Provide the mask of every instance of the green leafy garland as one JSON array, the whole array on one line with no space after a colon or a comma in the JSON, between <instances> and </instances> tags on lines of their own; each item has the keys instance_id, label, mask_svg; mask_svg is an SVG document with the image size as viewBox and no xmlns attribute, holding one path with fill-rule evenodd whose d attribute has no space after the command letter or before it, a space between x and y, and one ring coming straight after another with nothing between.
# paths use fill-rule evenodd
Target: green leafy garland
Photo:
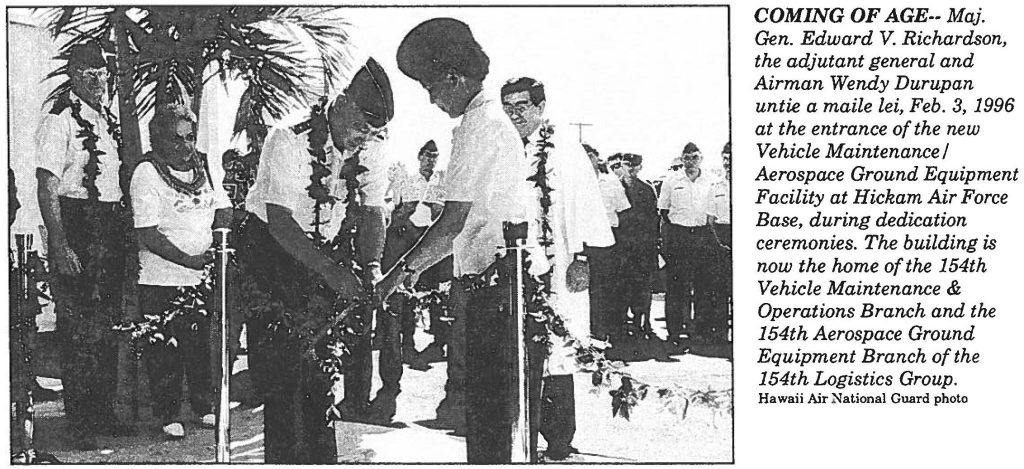
<instances>
[{"instance_id":1,"label":"green leafy garland","mask_svg":"<svg viewBox=\"0 0 1024 469\"><path fill-rule=\"evenodd\" d=\"M168 325L173 321L179 318L193 316L209 317L210 313L208 306L209 298L213 298L214 276L213 264L206 266L199 284L192 286L179 286L175 297L170 300L167 309L155 314L150 312L142 311L142 321L124 321L114 326L114 330L129 333L136 357L141 357L143 343L154 344L162 343L171 346L177 346L177 339L169 334Z\"/></svg>"},{"instance_id":2,"label":"green leafy garland","mask_svg":"<svg viewBox=\"0 0 1024 469\"><path fill-rule=\"evenodd\" d=\"M543 248L548 249L553 245L553 232L550 222L550 209L553 204L551 196L552 189L549 182L550 171L548 167L549 150L555 146L550 140L554 133L554 127L546 123L539 128L540 139L536 145L535 162L536 172L526 180L533 182L540 192L539 202L541 209L541 234L539 242Z\"/></svg>"},{"instance_id":3,"label":"green leafy garland","mask_svg":"<svg viewBox=\"0 0 1024 469\"><path fill-rule=\"evenodd\" d=\"M551 306L551 279L549 274L542 277L532 276L524 270L524 278L528 278L526 313L545 325L550 333L548 337L532 337L532 341L545 341L550 348L550 334L570 343L575 351L575 359L578 371L590 372L595 390L610 386L616 377L619 381L619 388L609 390L613 416L620 416L628 420L632 408L650 395L656 395L664 409L685 419L691 402L720 412L725 408L731 413L732 391L693 390L676 387L663 387L646 384L624 371L625 363L607 359L604 354L608 344L592 340L583 341L573 336L565 326L565 320ZM539 244L548 249L553 243L553 232L550 220L550 209L553 204L549 179L550 172L548 168L549 150L555 146L550 140L554 132L554 127L546 123L539 128L540 139L536 145L535 160L535 173L528 178L540 191L539 202L541 209L541 230Z\"/></svg>"},{"instance_id":4,"label":"green leafy garland","mask_svg":"<svg viewBox=\"0 0 1024 469\"><path fill-rule=\"evenodd\" d=\"M312 169L310 177L311 184L306 188L308 196L314 200L312 227L311 233L314 244L319 248L325 243L325 238L321 232L322 220L322 212L326 204L334 205L338 199L330 194L330 190L323 184L323 179L331 175L327 153L325 149L329 136L326 113L327 109L327 97L322 97L318 103L312 106L310 119L292 130L298 133L307 128L308 151L312 158L310 162Z\"/></svg>"}]
</instances>

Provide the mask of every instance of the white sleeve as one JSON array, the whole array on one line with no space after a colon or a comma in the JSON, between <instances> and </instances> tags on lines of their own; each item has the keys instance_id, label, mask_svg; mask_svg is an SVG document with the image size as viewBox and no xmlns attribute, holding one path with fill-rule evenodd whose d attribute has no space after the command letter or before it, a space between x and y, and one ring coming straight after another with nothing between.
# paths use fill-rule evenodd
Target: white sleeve
<instances>
[{"instance_id":1,"label":"white sleeve","mask_svg":"<svg viewBox=\"0 0 1024 469\"><path fill-rule=\"evenodd\" d=\"M657 208L660 210L669 210L671 207L671 194L673 189L674 183L671 177L666 177L663 181L657 203Z\"/></svg>"},{"instance_id":2,"label":"white sleeve","mask_svg":"<svg viewBox=\"0 0 1024 469\"><path fill-rule=\"evenodd\" d=\"M268 138L262 153L258 177L263 186L263 191L260 203L278 205L294 211L299 197L306 197L305 187L309 185L309 180L303 181L303 175L309 175L312 168L308 165L312 158L308 153L306 147L299 144L299 139L287 128L277 128Z\"/></svg>"},{"instance_id":3,"label":"white sleeve","mask_svg":"<svg viewBox=\"0 0 1024 469\"><path fill-rule=\"evenodd\" d=\"M62 116L47 113L41 120L34 136L36 152L36 167L46 170L60 178L69 164L67 156L70 143L70 131L67 125L67 121Z\"/></svg>"},{"instance_id":4,"label":"white sleeve","mask_svg":"<svg viewBox=\"0 0 1024 469\"><path fill-rule=\"evenodd\" d=\"M130 191L135 228L142 228L158 226L160 222L160 198L158 190L159 184L163 184L152 163L143 162L136 167L131 180Z\"/></svg>"}]
</instances>

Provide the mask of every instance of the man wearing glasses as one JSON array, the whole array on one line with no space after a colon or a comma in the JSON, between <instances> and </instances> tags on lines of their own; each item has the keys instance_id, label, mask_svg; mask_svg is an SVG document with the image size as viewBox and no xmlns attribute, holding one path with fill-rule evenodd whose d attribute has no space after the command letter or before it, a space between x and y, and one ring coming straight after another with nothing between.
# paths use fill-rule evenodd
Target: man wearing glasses
<instances>
[{"instance_id":1,"label":"man wearing glasses","mask_svg":"<svg viewBox=\"0 0 1024 469\"><path fill-rule=\"evenodd\" d=\"M551 200L547 215L552 244L545 249L552 262L551 287L553 308L564 319L567 330L575 337L584 338L589 334L587 307L587 298L582 292L589 284L589 266L584 254L584 246L609 246L615 242L600 197L597 179L583 150L567 133L547 123L544 115L546 96L543 84L529 76L508 81L500 90L503 107L525 144L527 160L536 171L542 157L546 158L547 183ZM548 443L545 457L549 460L564 460L575 450L571 445L576 428L573 373L576 369L574 346L557 338L552 338L551 354L545 364L541 395L541 420L536 428ZM545 125L554 132L547 139L554 147L540 148Z\"/></svg>"},{"instance_id":2,"label":"man wearing glasses","mask_svg":"<svg viewBox=\"0 0 1024 469\"><path fill-rule=\"evenodd\" d=\"M697 146L692 142L686 144L681 156L683 168L669 175L665 181L657 204L662 216L663 256L666 262L666 296L665 315L670 341L677 341L684 336L690 344L703 344L711 331L706 330L711 317L709 292L711 279L710 264L714 256L714 237L707 212L716 180L701 169L702 156Z\"/></svg>"},{"instance_id":3,"label":"man wearing glasses","mask_svg":"<svg viewBox=\"0 0 1024 469\"><path fill-rule=\"evenodd\" d=\"M58 97L51 111L43 117L35 134L39 206L47 234L50 269L55 275L52 286L56 306L57 332L60 336L64 408L75 445L82 450L96 449L96 436L118 434L120 426L113 413L112 401L116 388L117 346L112 326L120 319L124 284L127 224L121 206L122 192L119 182L120 160L114 134L114 113L107 106L108 71L102 49L96 42L74 45L62 55L70 81L70 91ZM96 138L88 137L87 127Z\"/></svg>"}]
</instances>

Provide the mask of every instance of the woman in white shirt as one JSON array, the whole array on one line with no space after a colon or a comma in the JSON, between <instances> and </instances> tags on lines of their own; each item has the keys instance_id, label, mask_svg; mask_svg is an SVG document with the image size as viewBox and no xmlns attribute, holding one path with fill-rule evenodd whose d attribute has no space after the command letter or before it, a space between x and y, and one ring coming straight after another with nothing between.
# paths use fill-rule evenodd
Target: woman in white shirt
<instances>
[{"instance_id":1,"label":"woman in white shirt","mask_svg":"<svg viewBox=\"0 0 1024 469\"><path fill-rule=\"evenodd\" d=\"M182 104L159 106L149 126L153 151L145 155L134 171L130 191L133 206L135 231L139 244L139 303L142 315L159 315L175 307L171 302L185 289L201 284L204 266L214 259L209 250L213 241L212 232L215 218L225 226L230 219L230 202L220 183L221 177L214 178L204 155L195 150L195 115ZM194 311L188 311L170 321L162 332L167 340L145 345L144 352L153 400L153 412L161 421L165 437L184 438L184 428L178 420L182 380L187 373L192 408L206 426L214 425L209 357L209 320ZM220 218L214 215L222 209Z\"/></svg>"}]
</instances>

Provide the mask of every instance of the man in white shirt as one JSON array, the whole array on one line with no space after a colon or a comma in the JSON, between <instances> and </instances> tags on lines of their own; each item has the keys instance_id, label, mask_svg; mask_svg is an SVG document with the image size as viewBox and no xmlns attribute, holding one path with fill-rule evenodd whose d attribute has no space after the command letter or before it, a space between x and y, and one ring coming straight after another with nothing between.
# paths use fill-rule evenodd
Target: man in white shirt
<instances>
[{"instance_id":1,"label":"man in white shirt","mask_svg":"<svg viewBox=\"0 0 1024 469\"><path fill-rule=\"evenodd\" d=\"M122 190L119 184L120 165L114 114L107 106L108 70L101 46L94 42L74 45L64 53L71 86L70 92L59 96L50 112L43 117L35 134L39 206L47 234L50 269L55 275L51 285L56 306L57 333L60 337L64 409L75 445L84 450L95 449L96 436L117 433L120 426L113 413L112 401L116 392L117 340L111 327L120 320L126 266L127 220L121 204Z\"/></svg>"},{"instance_id":2,"label":"man in white shirt","mask_svg":"<svg viewBox=\"0 0 1024 469\"><path fill-rule=\"evenodd\" d=\"M528 170L520 137L497 101L483 92L483 81L488 74L489 60L465 23L449 18L436 18L420 24L407 34L398 49L397 59L400 70L420 83L429 94L431 102L451 117L462 117L461 122L453 131L453 146L445 184L445 205L440 217L378 285L378 292L386 298L402 282L414 283L419 273L453 253L455 279L451 288L453 321L449 347L447 394L438 411L439 420L467 437L467 461L471 463L506 463L510 461L512 417L510 413L506 385L512 377L508 373L511 357L507 340L509 316L497 310L504 295L502 287L492 286L481 274L495 263L496 247L504 245L502 222L528 220L535 212L536 199L526 181ZM545 263L542 255L534 258L535 266Z\"/></svg>"},{"instance_id":3,"label":"man in white shirt","mask_svg":"<svg viewBox=\"0 0 1024 469\"><path fill-rule=\"evenodd\" d=\"M589 265L584 254L584 246L609 247L614 241L596 176L582 147L572 139L571 133L562 131L547 122L544 116L546 97L543 84L530 77L509 80L501 89L503 107L526 145L526 157L535 171L540 167L539 162L543 158L551 204L546 214L541 213L537 220L542 227L546 215L551 245L545 250L552 262L551 287L553 308L565 321L565 326L572 336L584 339L589 335L589 309L584 292L589 282ZM573 374L577 369L573 344L552 336L551 354L545 364L541 401L541 418L533 430L541 432L548 444L545 457L550 460L565 460L574 449L571 445L576 428ZM545 149L540 146L543 141L555 146ZM543 191L538 186L536 195L543 196Z\"/></svg>"},{"instance_id":4,"label":"man in white shirt","mask_svg":"<svg viewBox=\"0 0 1024 469\"><path fill-rule=\"evenodd\" d=\"M252 306L262 310L253 321L250 340L266 367L263 374L265 445L266 463L336 463L337 451L333 425L325 425L324 417L332 404L332 383L318 362L307 357L303 343L280 324L289 319L300 322L317 318L298 318L313 298L322 296L316 285L322 282L331 292L350 299L364 294L363 285L346 263L332 257L326 241L333 240L345 224L351 191L359 189L344 178L363 172L351 160L367 143L379 138L395 110L388 77L376 61L369 59L341 94L330 105L324 122L303 128L277 127L268 135L256 180L247 197L246 207L251 213L242 253L259 290L270 296L270 304ZM345 371L345 398L341 416L360 418L368 408L370 370L364 368L366 362L356 359ZM325 160L318 185L310 184L313 173L311 150L324 150ZM366 347L362 340L353 347Z\"/></svg>"},{"instance_id":5,"label":"man in white shirt","mask_svg":"<svg viewBox=\"0 0 1024 469\"><path fill-rule=\"evenodd\" d=\"M379 357L379 368L382 385L373 402L375 414L389 420L396 412L396 397L400 390L399 382L403 374L403 362L408 363L421 370L427 368L428 357L436 360L443 358L443 348L447 342L447 326L441 319L443 313L441 305L432 305L430 309L430 332L436 337L421 356L416 350L414 341L415 315L404 296L398 295L389 299L389 314L378 314L376 328L378 341L381 351ZM435 142L431 139L421 148L418 155L419 167L415 173L407 174L403 172L396 175L392 188L394 208L388 228L382 265L384 269L390 269L417 242L431 222L439 216L442 209L444 171L434 169L439 155ZM451 278L451 257L425 271L420 277L416 288L429 290L437 288L440 283Z\"/></svg>"},{"instance_id":6,"label":"man in white shirt","mask_svg":"<svg viewBox=\"0 0 1024 469\"><path fill-rule=\"evenodd\" d=\"M681 155L683 168L665 179L658 201L658 207L662 214L663 256L666 262L666 293L665 316L670 340L677 341L685 334L688 341L695 344L704 342L708 333L707 326L710 314L709 295L711 273L709 268L714 252L712 228L708 221L707 208L711 200L715 179L701 169L702 154L695 144L687 143Z\"/></svg>"},{"instance_id":7,"label":"man in white shirt","mask_svg":"<svg viewBox=\"0 0 1024 469\"><path fill-rule=\"evenodd\" d=\"M139 302L141 315L160 315L174 307L172 301L177 298L181 289L198 286L201 282L205 265L213 260L210 248L213 242L213 229L229 226L231 202L221 184L223 177L217 165L211 166L204 155L195 150L196 119L193 113L181 104L158 106L149 125L153 151L146 155L136 167L131 182L131 191L135 231L139 244ZM210 361L210 320L193 310L190 314L180 315L168 322L162 332L167 339L174 338L174 345L164 341L143 345L155 417L161 420L164 435L171 438L184 438L184 428L177 418L183 381L187 374L191 407L207 426L215 425Z\"/></svg>"},{"instance_id":8,"label":"man in white shirt","mask_svg":"<svg viewBox=\"0 0 1024 469\"><path fill-rule=\"evenodd\" d=\"M622 294L619 287L619 276L622 265L613 245L611 246L587 246L586 254L590 267L590 328L592 336L605 340L619 332L624 324L616 317ZM591 161L592 169L598 177L600 191L609 224L614 231L619 225L618 213L629 209L631 206L624 187L617 176L609 172L606 165L601 161L599 151L585 143L583 147Z\"/></svg>"},{"instance_id":9,"label":"man in white shirt","mask_svg":"<svg viewBox=\"0 0 1024 469\"><path fill-rule=\"evenodd\" d=\"M727 344L729 339L729 307L731 303L732 287L732 257L731 253L732 241L731 216L731 142L725 145L721 153L724 178L719 180L713 188L708 210L708 215L714 229L712 233L717 241L713 245L717 246L715 258L711 267L712 277L711 301L713 306L713 320L710 341L715 345Z\"/></svg>"}]
</instances>

